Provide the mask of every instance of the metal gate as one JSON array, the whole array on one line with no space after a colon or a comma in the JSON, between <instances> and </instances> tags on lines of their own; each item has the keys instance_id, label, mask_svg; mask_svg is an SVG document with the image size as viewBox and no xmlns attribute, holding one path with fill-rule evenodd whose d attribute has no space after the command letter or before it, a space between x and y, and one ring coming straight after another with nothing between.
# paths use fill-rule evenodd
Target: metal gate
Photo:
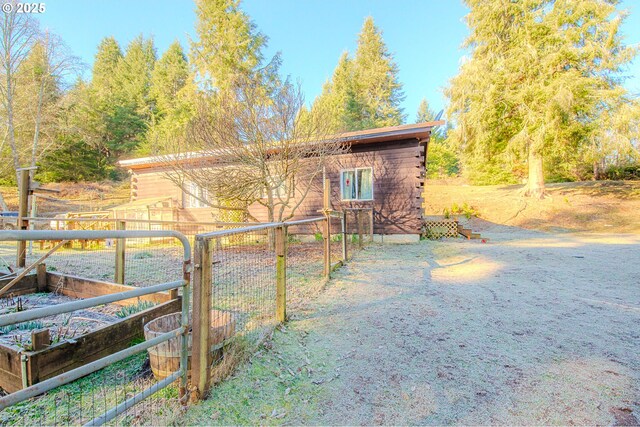
<instances>
[{"instance_id":1,"label":"metal gate","mask_svg":"<svg viewBox=\"0 0 640 427\"><path fill-rule=\"evenodd\" d=\"M16 248L25 247L17 242L34 241L58 242L52 250L29 267L36 269L36 263L41 262L54 252L63 246L63 242L72 242L77 240L125 243L126 239L174 238L182 245L182 276L170 281L139 288L128 289L120 292L81 299L34 309L13 312L0 315L0 327L10 327L24 322L35 321L44 317L63 314L111 303L136 298L140 301L140 297L166 291L171 295L178 296L178 290L182 289L180 326L152 338L47 379L33 384L0 398L0 411L69 383L172 339L180 339L179 369L149 387L130 396L126 392L123 401L101 411L82 418L81 422L87 425L101 425L114 419L145 399L176 381L180 380L179 397L182 403L186 404L187 396L189 317L191 250L188 240L183 234L173 231L127 231L110 230L106 231L0 231L0 243L16 242ZM26 381L27 373L23 363L23 385ZM24 270L21 274L13 273L18 279L26 274ZM116 265L118 261L118 251L116 247ZM0 294L5 292L0 288Z\"/></svg>"}]
</instances>

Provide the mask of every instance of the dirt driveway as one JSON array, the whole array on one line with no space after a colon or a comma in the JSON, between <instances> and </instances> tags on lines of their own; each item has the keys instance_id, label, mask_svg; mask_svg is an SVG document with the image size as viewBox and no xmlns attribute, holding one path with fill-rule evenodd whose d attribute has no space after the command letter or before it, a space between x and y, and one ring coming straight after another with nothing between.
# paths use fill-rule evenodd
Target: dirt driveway
<instances>
[{"instance_id":1,"label":"dirt driveway","mask_svg":"<svg viewBox=\"0 0 640 427\"><path fill-rule=\"evenodd\" d=\"M202 423L321 424L561 424L636 425L640 416L640 236L547 234L497 226L484 231L490 242L454 240L406 245L370 246L339 272L308 310L296 313L284 331L276 333L269 344L231 379L214 390L212 399L193 409L185 421Z\"/></svg>"}]
</instances>

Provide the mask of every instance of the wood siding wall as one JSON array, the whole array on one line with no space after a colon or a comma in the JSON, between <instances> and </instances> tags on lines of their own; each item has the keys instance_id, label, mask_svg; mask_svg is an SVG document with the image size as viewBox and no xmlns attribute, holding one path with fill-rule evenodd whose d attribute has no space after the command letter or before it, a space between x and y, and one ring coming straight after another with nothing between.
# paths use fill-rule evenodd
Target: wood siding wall
<instances>
[{"instance_id":1,"label":"wood siding wall","mask_svg":"<svg viewBox=\"0 0 640 427\"><path fill-rule=\"evenodd\" d=\"M374 208L374 234L417 234L421 232L422 218L422 198L425 170L425 156L426 144L419 143L417 139L405 140L353 146L350 152L336 157L327 168L327 177L331 182L331 199L333 209L370 207ZM132 200L147 198L171 196L175 198L175 206L182 206L182 191L164 176L159 168L137 169L132 175ZM340 195L340 173L343 169L369 167L373 168L373 201L342 201ZM293 220L319 216L322 208L322 176L318 175L311 189L297 210ZM187 208L178 210L178 219L182 221L211 221L215 219L212 210L207 208ZM258 203L254 203L249 209L249 213L259 222L268 222L267 209Z\"/></svg>"}]
</instances>

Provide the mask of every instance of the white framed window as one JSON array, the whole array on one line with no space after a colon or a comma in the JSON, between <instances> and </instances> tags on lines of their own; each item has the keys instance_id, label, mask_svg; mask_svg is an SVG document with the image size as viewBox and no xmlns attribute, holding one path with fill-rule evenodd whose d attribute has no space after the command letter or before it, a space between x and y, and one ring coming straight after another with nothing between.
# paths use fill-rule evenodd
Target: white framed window
<instances>
[{"instance_id":1,"label":"white framed window","mask_svg":"<svg viewBox=\"0 0 640 427\"><path fill-rule=\"evenodd\" d=\"M205 202L209 200L209 194L208 189L200 187L198 184L191 181L187 181L184 185L185 185L183 201L183 207L188 208L196 208L209 207L209 205Z\"/></svg>"},{"instance_id":2,"label":"white framed window","mask_svg":"<svg viewBox=\"0 0 640 427\"><path fill-rule=\"evenodd\" d=\"M373 200L373 174L371 166L364 168L357 168L342 170L341 173L341 199L344 201L351 201L355 200L362 201L368 201Z\"/></svg>"}]
</instances>

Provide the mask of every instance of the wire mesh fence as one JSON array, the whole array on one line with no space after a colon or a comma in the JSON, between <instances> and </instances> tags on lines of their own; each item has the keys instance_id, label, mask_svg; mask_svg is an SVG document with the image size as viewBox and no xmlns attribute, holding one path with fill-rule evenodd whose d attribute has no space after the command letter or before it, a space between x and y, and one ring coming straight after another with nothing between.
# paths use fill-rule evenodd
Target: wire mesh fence
<instances>
[{"instance_id":1,"label":"wire mesh fence","mask_svg":"<svg viewBox=\"0 0 640 427\"><path fill-rule=\"evenodd\" d=\"M115 239L78 240L66 242L46 260L48 270L70 275L78 275L83 277L141 287L167 280L180 273L181 263L181 250L172 237L155 237L153 238L131 238L125 240L124 280L116 278L114 270L117 246L119 242ZM155 221L141 220L124 220L108 218L30 218L30 225L36 230L106 230L149 231L177 231L187 236L192 244L196 234L237 228L248 225L244 223ZM16 265L17 242L0 242L0 275L20 270ZM26 244L26 264L30 265L60 243L60 241L39 241Z\"/></svg>"},{"instance_id":2,"label":"wire mesh fence","mask_svg":"<svg viewBox=\"0 0 640 427\"><path fill-rule=\"evenodd\" d=\"M286 274L287 301L288 312L290 316L306 309L307 305L319 292L326 281L324 273L324 248L323 230L324 220L308 224L291 224L287 226L287 251Z\"/></svg>"},{"instance_id":3,"label":"wire mesh fence","mask_svg":"<svg viewBox=\"0 0 640 427\"><path fill-rule=\"evenodd\" d=\"M143 287L156 286L146 291L112 283L118 266L116 245L107 244L108 239L34 241L30 248L25 244L25 266L38 265L31 272L15 267L13 272L7 271L0 280L0 288L12 287L0 296L0 318L5 326L0 327L0 396L2 400L0 415L0 425L81 425L97 419L110 425L163 425L172 423L182 407L180 388L175 380L181 375L180 352L181 339L179 335L146 349L145 339L157 339L158 334L147 337L143 327L177 312L179 321L162 332L176 332L183 320L180 312L188 313L187 307L173 290L185 285L185 262L189 249L173 236L164 236L165 242L162 246L148 245L140 252L135 245L126 245L127 238L113 239L132 251L127 272L132 281ZM10 248L12 259L16 261L17 243L2 240L2 249ZM86 298L112 298L105 302L83 302L83 308L68 307ZM67 384L59 375L64 373L67 377L77 370L84 371L78 378ZM14 397L34 387L38 389L26 400ZM121 292L138 292L140 296L133 298L121 296ZM53 381L63 385L53 388L43 385ZM5 397L15 403L5 408ZM94 369L88 369L93 364L105 362ZM150 395L140 401L142 392ZM144 256L135 256L140 253L151 253ZM120 357L118 351L128 353ZM140 239L139 233L131 239ZM15 317L24 314L30 317Z\"/></svg>"},{"instance_id":4,"label":"wire mesh fence","mask_svg":"<svg viewBox=\"0 0 640 427\"><path fill-rule=\"evenodd\" d=\"M119 426L136 425L172 425L180 415L182 406L179 397L179 388L175 383L152 395L135 405L127 405L127 400L158 383L151 369L151 361L159 356L149 356L146 352L137 354L78 380L51 390L35 398L30 399L9 407L0 412L0 425L15 426L36 426L83 425L106 414L119 405L126 405L122 413L106 424Z\"/></svg>"},{"instance_id":5,"label":"wire mesh fence","mask_svg":"<svg viewBox=\"0 0 640 427\"><path fill-rule=\"evenodd\" d=\"M344 211L345 215L345 220L346 238L348 258L354 253L373 241L373 210L369 208L364 209L347 209Z\"/></svg>"},{"instance_id":6,"label":"wire mesh fence","mask_svg":"<svg viewBox=\"0 0 640 427\"><path fill-rule=\"evenodd\" d=\"M278 224L265 224L247 227L245 223L210 224L210 232L191 237L200 246L201 258L194 260L200 270L200 302L194 301L194 360L192 364L199 364L196 330L206 324L206 380L208 384L222 380L263 341L278 323L280 304L280 280L284 279L285 299L289 314L303 313L326 282L330 269L346 261L343 254L352 254L371 240L371 214L365 210L350 210L329 215L331 237L326 241L326 218ZM69 276L140 287L144 287L170 280L182 274L181 247L167 236L124 239L106 239L36 242L25 248L25 266L33 264L59 244L58 249L45 259L49 294L61 299L43 302L29 300L32 296L20 296L27 305L64 303L63 285ZM0 413L0 424L52 425L85 423L158 381L153 375L154 355L142 353L111 365L78 381L52 390L37 398L8 408ZM32 325L51 329L57 339L69 341L109 323L111 318L131 316L157 305L157 301L139 301L126 307L109 305ZM120 425L170 424L179 413L178 389L175 384L127 410L113 422ZM91 227L107 230L121 228L129 230L162 229L187 230L190 225L143 221L94 221ZM15 266L17 247L0 241L0 257L5 260L7 281L21 270ZM35 228L69 228L69 223L63 225L42 219ZM197 385L202 375L195 369L191 376ZM191 227L194 234L203 231L203 223ZM64 324L58 330L56 322Z\"/></svg>"},{"instance_id":7,"label":"wire mesh fence","mask_svg":"<svg viewBox=\"0 0 640 427\"><path fill-rule=\"evenodd\" d=\"M213 368L211 373L213 382L217 382L226 376L237 363L252 351L275 326L276 289L273 282L276 274L275 238L273 229L261 227L261 229L222 235L207 239L207 253L205 257L211 267L208 282L201 285L210 287L210 325L210 338L209 347L215 347L210 355Z\"/></svg>"}]
</instances>

